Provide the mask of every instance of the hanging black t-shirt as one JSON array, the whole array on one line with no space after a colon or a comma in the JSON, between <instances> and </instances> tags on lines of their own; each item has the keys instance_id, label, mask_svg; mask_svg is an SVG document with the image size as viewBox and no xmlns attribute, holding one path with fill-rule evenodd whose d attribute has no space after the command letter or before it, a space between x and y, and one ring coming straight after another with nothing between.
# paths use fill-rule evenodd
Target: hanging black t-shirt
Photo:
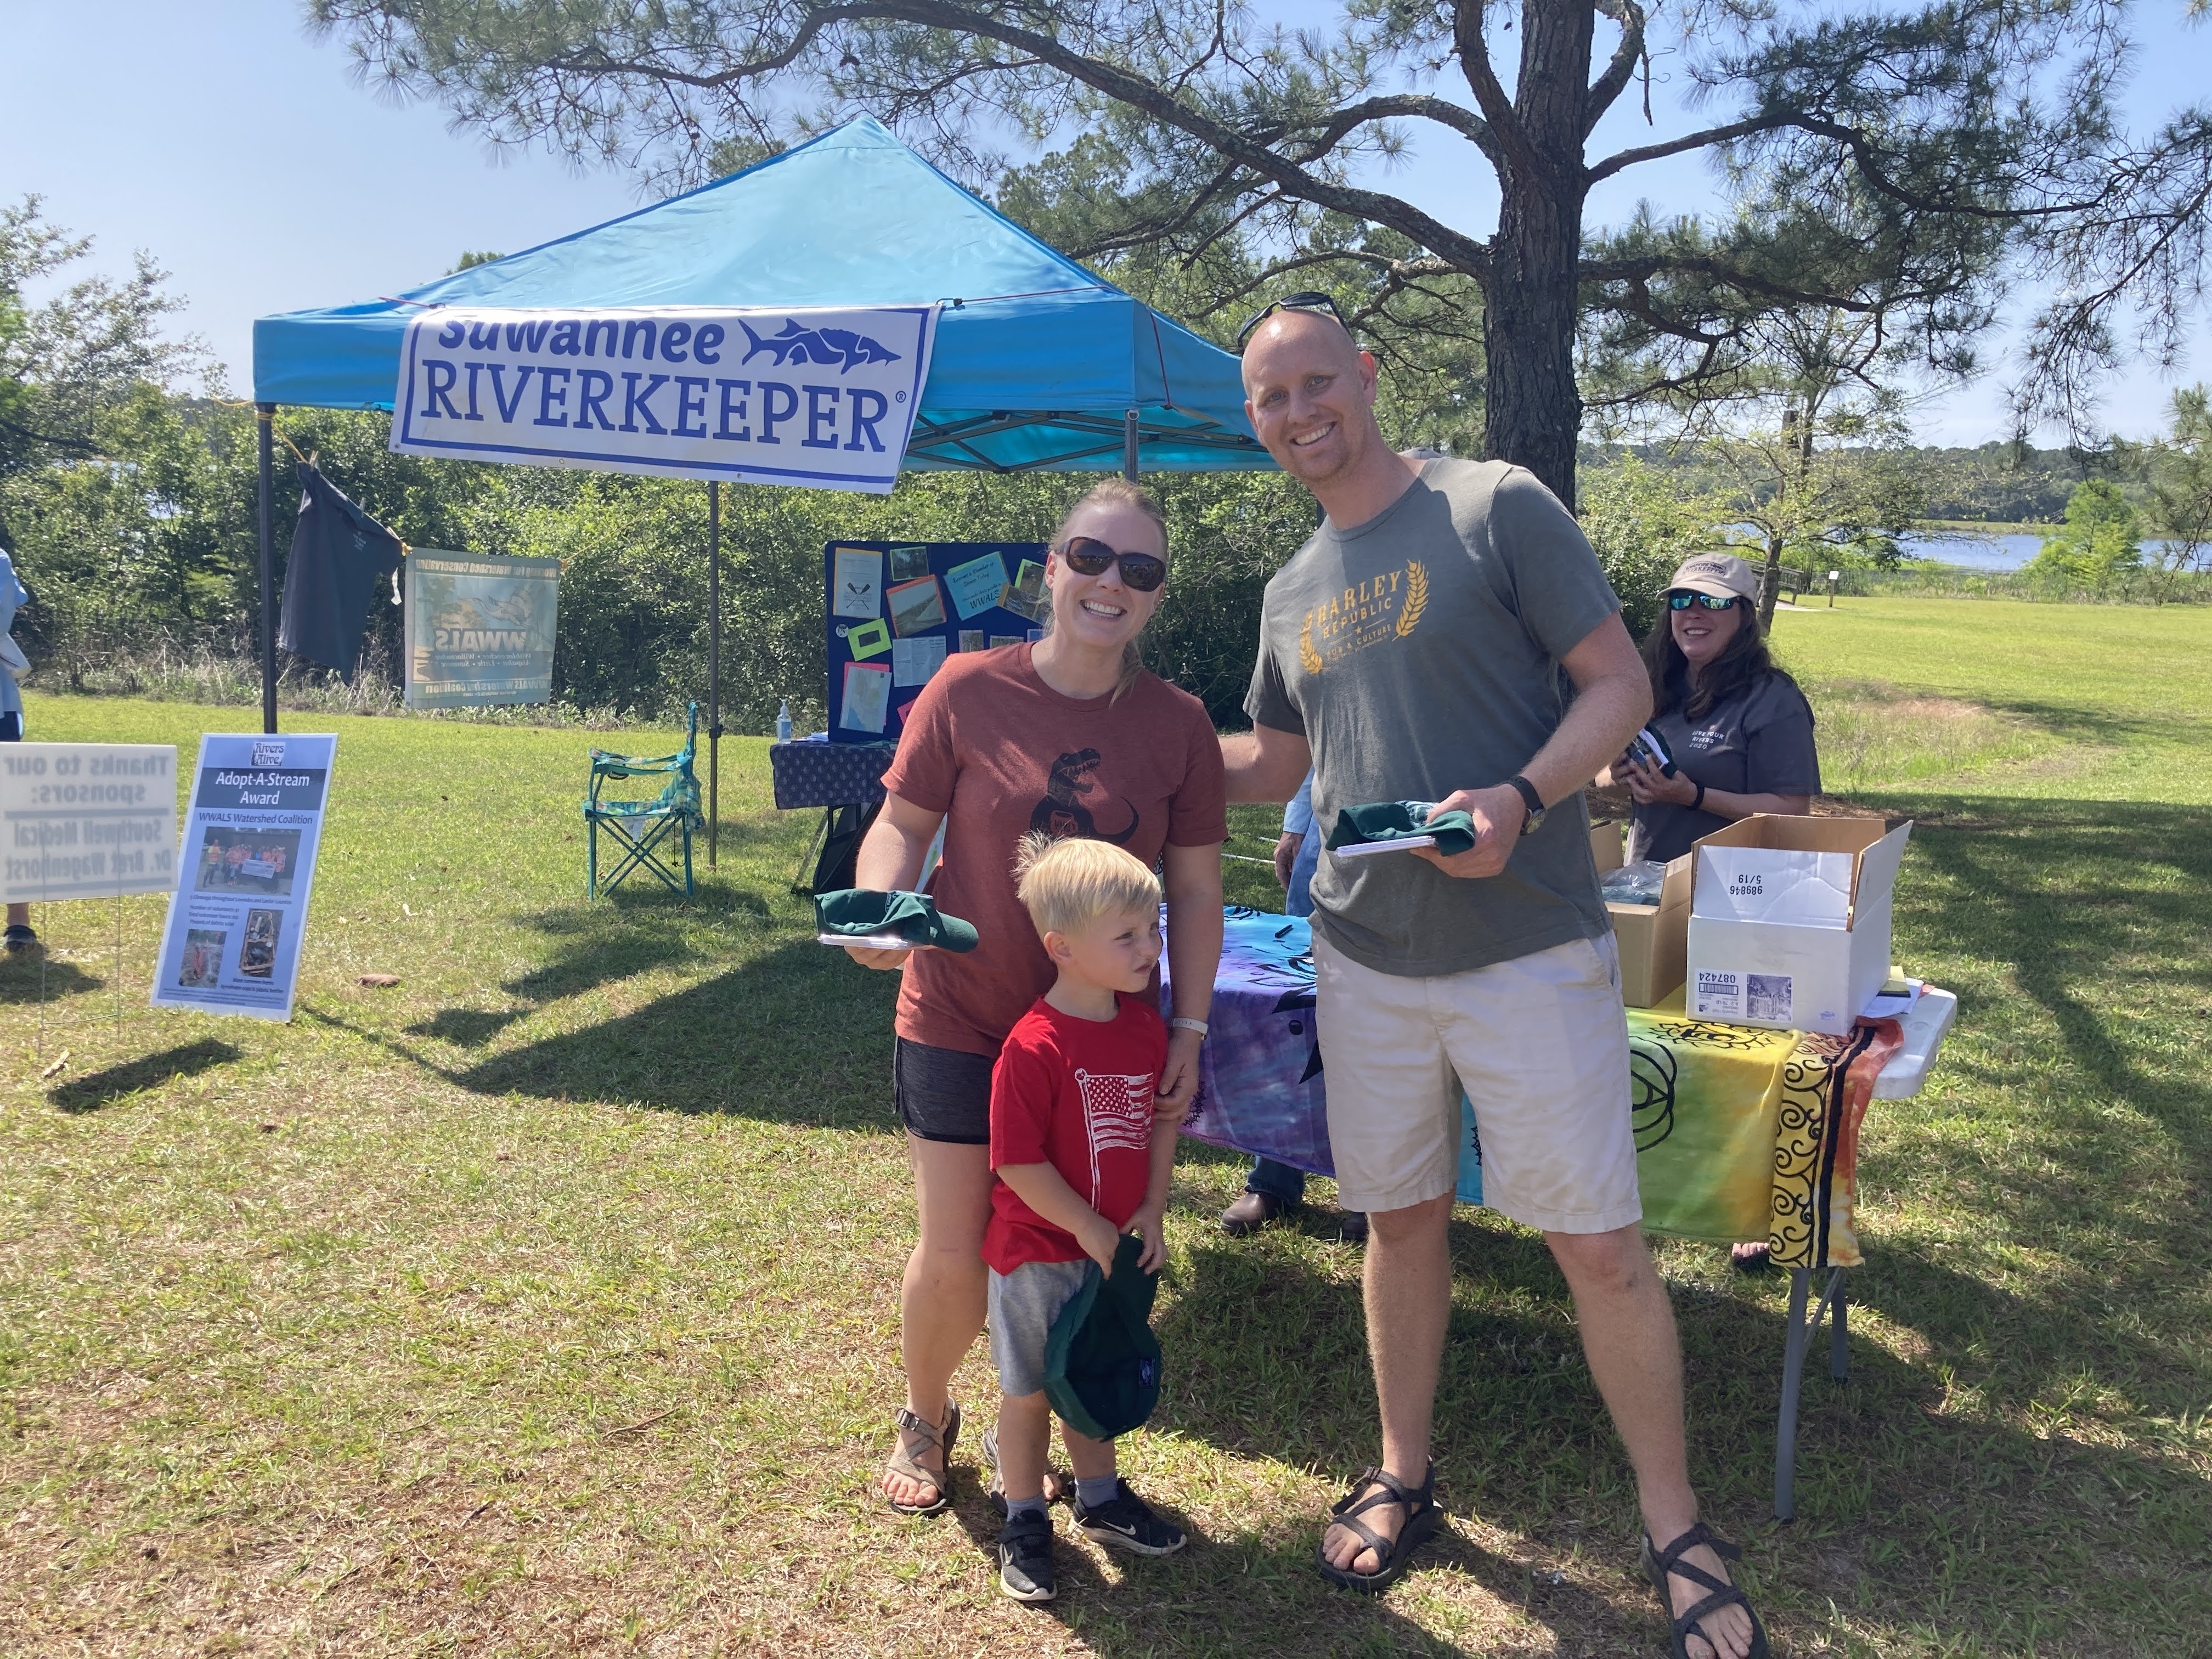
<instances>
[{"instance_id":1,"label":"hanging black t-shirt","mask_svg":"<svg viewBox=\"0 0 2212 1659\"><path fill-rule=\"evenodd\" d=\"M1815 794L1821 788L1811 709L1802 693L1787 675L1773 672L1718 702L1694 722L1686 719L1679 704L1650 722L1681 775L1707 788L1734 793ZM1638 803L1633 808L1627 859L1668 861L1686 853L1695 841L1733 822L1715 813L1672 803Z\"/></svg>"},{"instance_id":2,"label":"hanging black t-shirt","mask_svg":"<svg viewBox=\"0 0 2212 1659\"><path fill-rule=\"evenodd\" d=\"M310 464L300 465L301 506L286 568L277 642L287 651L338 670L349 683L359 663L368 608L380 583L388 579L403 557L401 540L353 503Z\"/></svg>"}]
</instances>

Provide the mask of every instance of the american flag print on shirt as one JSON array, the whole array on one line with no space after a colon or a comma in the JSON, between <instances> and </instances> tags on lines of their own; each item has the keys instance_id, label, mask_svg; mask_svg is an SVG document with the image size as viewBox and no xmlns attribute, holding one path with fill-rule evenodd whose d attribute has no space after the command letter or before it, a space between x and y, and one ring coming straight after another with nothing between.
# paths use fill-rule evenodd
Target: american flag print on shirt
<instances>
[{"instance_id":1,"label":"american flag print on shirt","mask_svg":"<svg viewBox=\"0 0 2212 1659\"><path fill-rule=\"evenodd\" d=\"M1099 1157L1103 1150L1149 1151L1155 1109L1155 1077L1151 1074L1129 1075L1091 1073L1079 1067L1074 1073L1083 1102L1091 1152L1093 1205L1097 1205L1100 1193Z\"/></svg>"}]
</instances>

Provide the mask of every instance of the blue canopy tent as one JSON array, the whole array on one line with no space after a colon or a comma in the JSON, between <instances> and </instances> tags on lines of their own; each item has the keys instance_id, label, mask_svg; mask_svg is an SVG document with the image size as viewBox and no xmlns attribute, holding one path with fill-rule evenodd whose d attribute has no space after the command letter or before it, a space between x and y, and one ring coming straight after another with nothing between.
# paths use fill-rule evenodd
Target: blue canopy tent
<instances>
[{"instance_id":1,"label":"blue canopy tent","mask_svg":"<svg viewBox=\"0 0 2212 1659\"><path fill-rule=\"evenodd\" d=\"M1055 252L935 169L872 118L860 117L799 148L699 189L546 244L371 302L262 317L253 325L253 383L260 423L262 631L264 730L276 730L270 467L273 411L278 404L391 410L408 320L425 307L831 307L943 304L931 362L904 466L988 471L1256 470L1273 466L1246 422L1237 359ZM710 744L719 740L719 484L710 482Z\"/></svg>"}]
</instances>

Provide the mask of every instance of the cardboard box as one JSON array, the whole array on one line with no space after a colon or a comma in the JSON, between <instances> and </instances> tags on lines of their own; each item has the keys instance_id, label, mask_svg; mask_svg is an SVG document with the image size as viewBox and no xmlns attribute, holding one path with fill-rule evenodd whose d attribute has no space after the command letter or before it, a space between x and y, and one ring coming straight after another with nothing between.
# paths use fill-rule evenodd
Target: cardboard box
<instances>
[{"instance_id":1,"label":"cardboard box","mask_svg":"<svg viewBox=\"0 0 2212 1659\"><path fill-rule=\"evenodd\" d=\"M1624 1004L1634 1007L1654 1007L1685 982L1686 973L1686 930L1691 912L1693 857L1687 854L1668 865L1659 902L1653 906L1607 902L1619 952Z\"/></svg>"},{"instance_id":2,"label":"cardboard box","mask_svg":"<svg viewBox=\"0 0 2212 1659\"><path fill-rule=\"evenodd\" d=\"M1893 890L1911 824L1886 833L1881 818L1758 816L1729 825L1697 842L1687 936L1687 1011L1694 1019L1838 1035L1845 1033L1887 976L1890 963Z\"/></svg>"},{"instance_id":3,"label":"cardboard box","mask_svg":"<svg viewBox=\"0 0 2212 1659\"><path fill-rule=\"evenodd\" d=\"M1669 866L1658 905L1627 904L1607 901L1620 963L1624 1002L1628 1006L1653 1007L1684 982L1686 973L1686 938L1692 878L1692 861L1686 855ZM1624 864L1623 826L1611 820L1592 824L1590 847L1600 877Z\"/></svg>"}]
</instances>

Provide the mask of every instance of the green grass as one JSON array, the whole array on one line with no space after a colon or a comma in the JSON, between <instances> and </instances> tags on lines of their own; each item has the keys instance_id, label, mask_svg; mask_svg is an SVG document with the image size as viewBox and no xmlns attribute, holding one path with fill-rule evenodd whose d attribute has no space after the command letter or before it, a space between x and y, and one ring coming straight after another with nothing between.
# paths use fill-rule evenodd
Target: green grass
<instances>
[{"instance_id":1,"label":"green grass","mask_svg":"<svg viewBox=\"0 0 2212 1659\"><path fill-rule=\"evenodd\" d=\"M1328 1592L1308 1565L1324 1506L1375 1450L1353 1251L1331 1242L1325 1184L1304 1223L1231 1243L1210 1223L1241 1179L1236 1159L1195 1149L1180 1164L1161 1324L1170 1391L1127 1459L1135 1480L1198 1534L1186 1557L1130 1565L1062 1541L1063 1601L1040 1613L997 1597L984 1552L994 1525L970 1477L951 1517L904 1523L871 1500L896 1390L896 1293L912 1200L886 1091L891 985L813 945L789 884L810 825L770 810L760 742L725 741L723 860L690 904L639 891L586 905L574 813L587 736L439 722L295 716L288 725L341 732L332 817L290 1027L147 1010L157 902L88 902L41 913L56 960L0 974L0 1651L9 1653L1660 1653L1663 1627L1633 1568L1632 1489L1580 1358L1560 1282L1532 1237L1463 1211L1437 1454L1451 1531L1379 1602ZM1972 602L1867 601L1782 618L1779 643L1832 722L1856 691L1866 800L1919 817L1899 902L1899 958L1962 994L1962 1024L1921 1098L1876 1107L1861 1164L1869 1267L1856 1276L1852 1382L1808 1381L1796 1525L1765 1519L1784 1286L1730 1276L1713 1249L1662 1246L1687 1347L1695 1470L1716 1524L1740 1540L1780 1652L1868 1655L2179 1655L2212 1652L2212 1137L2209 619ZM230 715L179 705L34 697L35 736L193 742ZM1918 700L1954 702L1991 726L1936 769L1880 714ZM1231 851L1265 857L1273 823L1249 809ZM979 1349L957 1392L987 1409L994 1388ZM1231 894L1266 900L1269 873L1237 864Z\"/></svg>"}]
</instances>

